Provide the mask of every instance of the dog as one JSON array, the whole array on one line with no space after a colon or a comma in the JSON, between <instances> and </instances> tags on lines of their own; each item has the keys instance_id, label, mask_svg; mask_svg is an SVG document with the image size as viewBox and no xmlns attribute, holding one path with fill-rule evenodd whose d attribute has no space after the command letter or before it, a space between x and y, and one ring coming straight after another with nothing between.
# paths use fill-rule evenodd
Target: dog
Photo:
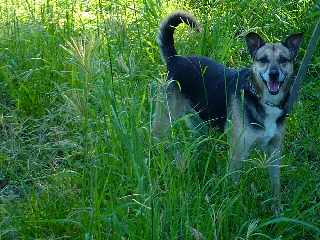
<instances>
[{"instance_id":1,"label":"dog","mask_svg":"<svg viewBox=\"0 0 320 240\"><path fill-rule=\"evenodd\" d=\"M278 205L280 201L280 170L281 148L284 135L285 120L288 113L287 104L290 93L290 88L294 80L293 65L303 38L303 33L292 34L282 42L274 43L267 43L257 33L251 32L245 35L246 44L252 59L252 64L250 68L236 69L228 68L206 57L200 56L179 56L175 48L173 36L175 29L179 24L183 23L200 32L202 28L192 15L179 11L171 14L161 23L159 34L157 39L161 54L167 67L169 84L166 90L167 111L163 111L160 106L156 106L155 117L153 121L153 127L154 135L158 137L170 127L172 121L190 112L197 113L201 120L209 126L224 130L227 120L231 119L231 145L230 174L235 182L239 181L241 164L248 156L250 149L254 146L259 147L267 154L269 174L273 193Z\"/></svg>"}]
</instances>

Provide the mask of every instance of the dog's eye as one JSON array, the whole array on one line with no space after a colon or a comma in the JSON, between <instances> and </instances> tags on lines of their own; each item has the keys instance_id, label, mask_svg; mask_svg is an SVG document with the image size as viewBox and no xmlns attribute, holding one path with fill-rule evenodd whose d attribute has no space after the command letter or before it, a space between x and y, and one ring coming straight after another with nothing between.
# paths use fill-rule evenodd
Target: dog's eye
<instances>
[{"instance_id":1,"label":"dog's eye","mask_svg":"<svg viewBox=\"0 0 320 240\"><path fill-rule=\"evenodd\" d=\"M279 60L278 60L280 64L283 64L289 62L289 59L286 58L282 56L280 56Z\"/></svg>"},{"instance_id":2,"label":"dog's eye","mask_svg":"<svg viewBox=\"0 0 320 240\"><path fill-rule=\"evenodd\" d=\"M257 60L259 61L259 62L264 64L269 62L269 61L267 57L263 57Z\"/></svg>"}]
</instances>

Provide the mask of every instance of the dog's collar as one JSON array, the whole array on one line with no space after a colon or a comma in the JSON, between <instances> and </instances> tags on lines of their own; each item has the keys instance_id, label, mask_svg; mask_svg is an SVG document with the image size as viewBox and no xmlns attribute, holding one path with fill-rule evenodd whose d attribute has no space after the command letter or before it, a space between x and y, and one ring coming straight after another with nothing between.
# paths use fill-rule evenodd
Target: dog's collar
<instances>
[{"instance_id":1,"label":"dog's collar","mask_svg":"<svg viewBox=\"0 0 320 240\"><path fill-rule=\"evenodd\" d=\"M256 98L259 102L261 98L261 96L257 90L255 84L250 80L252 79L247 79L244 90L246 91L244 92L247 92L249 96Z\"/></svg>"},{"instance_id":2,"label":"dog's collar","mask_svg":"<svg viewBox=\"0 0 320 240\"><path fill-rule=\"evenodd\" d=\"M258 94L256 89L253 83L249 80L248 83L248 89L252 95L258 98L259 100L260 96Z\"/></svg>"},{"instance_id":3,"label":"dog's collar","mask_svg":"<svg viewBox=\"0 0 320 240\"><path fill-rule=\"evenodd\" d=\"M256 87L252 81L253 74L251 69L247 68L240 71L240 77L242 81L243 86L242 89L250 95L255 98L260 99L261 96L259 94L256 88Z\"/></svg>"}]
</instances>

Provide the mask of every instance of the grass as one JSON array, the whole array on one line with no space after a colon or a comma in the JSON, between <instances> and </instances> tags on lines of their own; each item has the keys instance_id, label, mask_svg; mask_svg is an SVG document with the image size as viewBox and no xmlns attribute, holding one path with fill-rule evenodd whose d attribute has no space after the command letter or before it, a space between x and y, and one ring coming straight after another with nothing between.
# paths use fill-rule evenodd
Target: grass
<instances>
[{"instance_id":1,"label":"grass","mask_svg":"<svg viewBox=\"0 0 320 240\"><path fill-rule=\"evenodd\" d=\"M160 20L174 9L182 9L192 12L204 26L204 33L198 34L181 25L175 36L179 54L204 54L232 67L248 66L250 62L242 37L248 31L257 31L270 41L280 40L292 32L305 31L305 39L298 60L301 60L319 13L313 0L286 1L176 1L131 0L122 1L28 0L0 1L0 10L0 239L202 239L320 239L320 168L319 91L320 51L317 49L302 88L300 99L288 121L284 150L282 174L282 201L284 209L280 217L275 216L271 210L271 192L265 168L265 157L260 153L252 154L247 162L239 185L232 184L227 173L229 147L225 134L212 131L209 136L194 136L185 126L183 120L176 122L168 137L156 143L150 134L155 86L164 84L166 72L155 40ZM176 148L181 148L183 164L176 166L173 161Z\"/></svg>"}]
</instances>

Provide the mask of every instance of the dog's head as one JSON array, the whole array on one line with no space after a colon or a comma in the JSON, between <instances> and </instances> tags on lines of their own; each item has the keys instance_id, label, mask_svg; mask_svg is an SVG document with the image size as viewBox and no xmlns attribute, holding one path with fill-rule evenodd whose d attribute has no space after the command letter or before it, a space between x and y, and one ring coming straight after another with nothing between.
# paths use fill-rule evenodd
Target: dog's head
<instances>
[{"instance_id":1,"label":"dog's head","mask_svg":"<svg viewBox=\"0 0 320 240\"><path fill-rule=\"evenodd\" d=\"M276 43L266 43L258 34L250 32L246 37L246 41L248 49L253 60L253 64L252 67L255 78L256 83L260 90L264 90L271 95L276 95L284 91L288 90L288 85L291 84L291 79L293 72L293 66L294 60L297 55L299 47L302 41L303 37L301 33L292 35L288 37L284 42Z\"/></svg>"}]
</instances>

